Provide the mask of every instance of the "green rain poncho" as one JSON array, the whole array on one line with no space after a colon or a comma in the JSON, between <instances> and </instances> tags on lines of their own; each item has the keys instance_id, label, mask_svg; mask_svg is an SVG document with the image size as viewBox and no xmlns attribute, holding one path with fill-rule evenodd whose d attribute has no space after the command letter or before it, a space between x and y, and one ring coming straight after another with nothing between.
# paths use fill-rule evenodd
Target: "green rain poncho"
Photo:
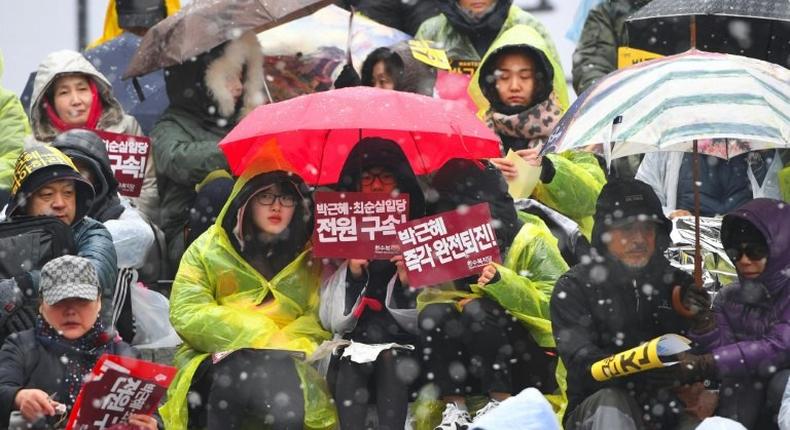
<instances>
[{"instance_id":1,"label":"green rain poncho","mask_svg":"<svg viewBox=\"0 0 790 430\"><path fill-rule=\"evenodd\" d=\"M592 228L592 220L598 195L606 181L606 177L597 160L591 153L567 151L559 154L549 154L548 157L553 164L555 171L553 179L548 183L539 182L533 192L531 197L572 219L579 224L581 231L589 241ZM480 72L486 68L486 63L493 60L503 49L513 47L522 47L540 52L553 70L552 95L557 99L561 114L568 108L567 86L564 73L557 59L552 54L552 45L535 29L522 25L517 25L507 30L494 42L482 61L469 86L469 94L480 110L478 115L483 116L490 108L490 103L480 86Z\"/></svg>"},{"instance_id":2,"label":"green rain poncho","mask_svg":"<svg viewBox=\"0 0 790 430\"><path fill-rule=\"evenodd\" d=\"M522 24L513 26L504 31L500 35L493 43L481 61L481 65L474 74L470 82L468 93L479 109L478 114L481 118L489 106L489 102L482 93L479 83L479 76L483 65L495 54L504 48L512 46L527 46L542 53L548 61L553 71L553 90L559 102L559 106L563 112L569 107L569 99L565 75L553 44L537 29L531 26Z\"/></svg>"},{"instance_id":3,"label":"green rain poncho","mask_svg":"<svg viewBox=\"0 0 790 430\"><path fill-rule=\"evenodd\" d=\"M22 150L24 137L32 132L31 131L27 117L21 104L18 97L12 92L4 88L0 87L0 189L9 189L11 186L14 169L16 161ZM2 78L4 65L2 53L0 53L0 79Z\"/></svg>"},{"instance_id":4,"label":"green rain poncho","mask_svg":"<svg viewBox=\"0 0 790 430\"><path fill-rule=\"evenodd\" d=\"M313 260L309 251L304 251L268 281L238 253L232 244L222 224L234 199L254 175L249 173L238 180L229 199L215 223L189 247L183 257L173 285L171 297L170 320L184 342L176 354L175 363L179 370L168 392L168 401L160 410L167 430L186 429L188 420L187 395L194 374L200 363L214 353L246 348L286 350L310 355L323 340L329 339L330 334L323 330L318 319L318 307L321 263ZM329 429L336 425L336 413L319 374L303 361L295 359L296 367L302 381L305 404L305 429ZM271 300L261 306L261 302L270 295Z\"/></svg>"},{"instance_id":5,"label":"green rain poncho","mask_svg":"<svg viewBox=\"0 0 790 430\"><path fill-rule=\"evenodd\" d=\"M606 182L606 177L593 153L574 151L566 151L562 153L547 155L555 167L555 174L550 183L539 182L533 191L532 197L572 219L578 223L581 231L589 241L593 225L593 217L598 196L603 186Z\"/></svg>"}]
</instances>

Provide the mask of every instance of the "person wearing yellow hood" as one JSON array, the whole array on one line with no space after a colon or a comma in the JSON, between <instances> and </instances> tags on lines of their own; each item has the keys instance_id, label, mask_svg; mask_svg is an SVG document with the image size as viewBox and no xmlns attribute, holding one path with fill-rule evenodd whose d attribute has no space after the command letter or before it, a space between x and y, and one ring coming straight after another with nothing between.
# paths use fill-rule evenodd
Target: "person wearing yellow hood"
<instances>
[{"instance_id":1,"label":"person wearing yellow hood","mask_svg":"<svg viewBox=\"0 0 790 430\"><path fill-rule=\"evenodd\" d=\"M22 150L24 137L30 133L30 128L27 117L18 97L12 92L0 86L0 205L5 204L12 181L12 177L16 160ZM3 56L0 51L0 79L2 78L4 66Z\"/></svg>"},{"instance_id":2,"label":"person wearing yellow hood","mask_svg":"<svg viewBox=\"0 0 790 430\"><path fill-rule=\"evenodd\" d=\"M238 180L216 223L191 244L184 255L173 285L171 296L170 320L184 343L176 354L175 363L179 370L168 392L168 401L160 410L167 429L203 428L214 429L235 429L247 424L268 425L273 429L289 428L330 429L336 425L336 413L320 377L303 359L331 335L322 329L318 319L318 307L321 264L313 259L307 243L312 231L311 202L308 189L299 176L279 170L260 174L249 172Z\"/></svg>"},{"instance_id":3,"label":"person wearing yellow hood","mask_svg":"<svg viewBox=\"0 0 790 430\"><path fill-rule=\"evenodd\" d=\"M498 134L502 142L503 155L511 149L529 163L542 168L540 179L531 197L577 222L583 234L589 239L592 227L592 217L599 192L605 182L605 175L593 154L579 152L568 152L539 157L541 146L548 138L567 107L567 90L561 65L551 56L548 42L534 29L527 26L514 26L500 36L486 55L472 80L469 91L473 99L484 112L485 119L490 128ZM501 158L491 160L507 178L517 177L515 165L512 161Z\"/></svg>"},{"instance_id":4,"label":"person wearing yellow hood","mask_svg":"<svg viewBox=\"0 0 790 430\"><path fill-rule=\"evenodd\" d=\"M119 36L130 29L148 28L153 26L141 21L147 21L152 11L158 13L159 9L164 9L162 18L172 15L180 9L180 0L109 0L105 17L103 35L92 42L86 49L91 49L103 44ZM122 16L127 11L126 23ZM137 31L132 31L136 34L143 36Z\"/></svg>"},{"instance_id":5,"label":"person wearing yellow hood","mask_svg":"<svg viewBox=\"0 0 790 430\"><path fill-rule=\"evenodd\" d=\"M558 413L562 412L567 401L565 394L565 369L557 363L548 307L555 281L568 269L557 247L557 242L545 224L538 217L517 211L500 172L491 163L453 158L436 172L430 184L436 196L428 206L428 214L458 210L482 203L488 203L502 263L485 266L486 277L475 275L452 282L423 288L417 298L418 322L423 361L422 370L436 387L439 400L422 401L415 414L418 418L417 429L432 428L440 429L474 428L467 403L469 396L481 396L487 403L476 412L475 420L497 407L499 403L528 387L537 387ZM440 411L439 399L444 405L443 413L434 420L432 411Z\"/></svg>"}]
</instances>

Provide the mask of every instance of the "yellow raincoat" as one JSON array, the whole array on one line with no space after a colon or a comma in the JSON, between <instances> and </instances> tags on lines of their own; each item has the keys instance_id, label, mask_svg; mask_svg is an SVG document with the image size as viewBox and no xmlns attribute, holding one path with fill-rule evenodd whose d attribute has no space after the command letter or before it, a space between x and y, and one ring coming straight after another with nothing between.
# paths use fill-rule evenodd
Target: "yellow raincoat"
<instances>
[{"instance_id":1,"label":"yellow raincoat","mask_svg":"<svg viewBox=\"0 0 790 430\"><path fill-rule=\"evenodd\" d=\"M22 151L24 138L31 133L29 122L18 97L11 91L0 86L0 189L10 189L13 179L13 174L17 159ZM2 78L4 67L4 60L0 51L0 79Z\"/></svg>"},{"instance_id":2,"label":"yellow raincoat","mask_svg":"<svg viewBox=\"0 0 790 430\"><path fill-rule=\"evenodd\" d=\"M502 33L493 43L484 56L473 76L469 85L468 93L478 108L478 116L483 118L490 104L483 94L479 85L479 75L483 66L491 56L505 47L512 46L526 45L541 52L548 60L553 70L553 90L557 97L560 107L563 112L569 108L569 99L565 74L557 56L553 43L545 38L541 33L532 26L524 25L515 25Z\"/></svg>"},{"instance_id":3,"label":"yellow raincoat","mask_svg":"<svg viewBox=\"0 0 790 430\"><path fill-rule=\"evenodd\" d=\"M579 226L580 230L589 241L591 237L595 207L599 194L606 181L606 177L593 153L578 151L567 151L557 154L547 154L555 169L555 175L551 182L546 184L539 181L532 194L533 198L574 220Z\"/></svg>"},{"instance_id":4,"label":"yellow raincoat","mask_svg":"<svg viewBox=\"0 0 790 430\"><path fill-rule=\"evenodd\" d=\"M589 241L591 235L596 201L601 189L606 182L606 177L596 158L591 153L566 151L560 154L549 154L548 158L552 161L556 172L550 184L539 182L533 192L532 197L577 222L581 231ZM541 34L533 28L523 25L517 25L507 30L494 42L482 61L471 81L468 91L479 109L478 115L484 117L486 112L490 107L490 103L483 94L479 84L480 72L487 61L504 48L514 46L527 46L542 52L553 69L553 91L559 101L562 113L568 108L568 96L564 73L558 61L552 54L552 48Z\"/></svg>"},{"instance_id":5,"label":"yellow raincoat","mask_svg":"<svg viewBox=\"0 0 790 430\"><path fill-rule=\"evenodd\" d=\"M309 250L303 252L270 280L266 279L238 254L221 224L234 200L252 176L248 175L237 180L231 195L216 222L186 250L174 282L170 300L170 320L184 342L176 354L175 363L179 370L168 392L168 402L159 409L167 429L185 429L188 421L187 394L194 374L201 362L213 353L248 348L285 350L310 355L322 341L330 338L330 334L323 330L318 319L318 307L321 263L313 260ZM302 381L305 405L305 429L328 429L334 427L337 419L335 409L324 386L324 382L317 372L303 361L295 359L296 367ZM258 306L270 293L273 299L265 305Z\"/></svg>"},{"instance_id":6,"label":"yellow raincoat","mask_svg":"<svg viewBox=\"0 0 790 430\"><path fill-rule=\"evenodd\" d=\"M450 61L457 60L465 60L478 61L480 57L469 37L455 28L445 14L441 13L424 21L419 28L414 38L418 40L424 40L431 41L442 47ZM532 27L548 41L549 56L559 61L559 54L550 37L550 33L538 18L515 5L511 5L508 10L508 14L499 31L497 39L512 26L521 25Z\"/></svg>"},{"instance_id":7,"label":"yellow raincoat","mask_svg":"<svg viewBox=\"0 0 790 430\"><path fill-rule=\"evenodd\" d=\"M486 296L495 301L523 324L541 347L548 348L556 348L549 316L549 304L555 281L569 269L558 249L557 240L542 220L534 215L518 212L518 216L525 223L515 237L501 265L495 264L501 280L481 287L476 284L471 286L472 292L457 291L449 284L434 288L427 288L418 295L417 306L420 311L428 304L439 303L458 303L465 299L471 299ZM561 363L558 363L556 375L559 391L546 396L560 417L567 404L565 370Z\"/></svg>"}]
</instances>

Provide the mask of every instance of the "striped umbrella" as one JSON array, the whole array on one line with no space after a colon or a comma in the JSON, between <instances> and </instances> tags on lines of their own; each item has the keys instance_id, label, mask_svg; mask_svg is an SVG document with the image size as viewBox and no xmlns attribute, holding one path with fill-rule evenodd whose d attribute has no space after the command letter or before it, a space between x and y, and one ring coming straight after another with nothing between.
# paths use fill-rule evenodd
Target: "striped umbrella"
<instances>
[{"instance_id":1,"label":"striped umbrella","mask_svg":"<svg viewBox=\"0 0 790 430\"><path fill-rule=\"evenodd\" d=\"M695 235L695 259L694 276L697 287L702 287L699 215L699 152L727 159L747 151L786 147L790 145L790 71L781 66L759 60L738 56L692 50L684 53L647 62L609 74L580 96L565 114L544 146L543 153L585 148L591 145L602 145L608 162L613 158L654 151L681 151L694 153ZM680 287L673 289L673 306L681 315L692 316L680 301Z\"/></svg>"},{"instance_id":2,"label":"striped umbrella","mask_svg":"<svg viewBox=\"0 0 790 430\"><path fill-rule=\"evenodd\" d=\"M579 97L562 118L544 148L544 153L602 144L608 159L655 151L692 151L695 140L718 139L700 146L699 152L724 158L730 158L747 151L786 147L790 141L790 71L778 65L744 57L691 50L684 53L647 62L611 73L603 78Z\"/></svg>"}]
</instances>

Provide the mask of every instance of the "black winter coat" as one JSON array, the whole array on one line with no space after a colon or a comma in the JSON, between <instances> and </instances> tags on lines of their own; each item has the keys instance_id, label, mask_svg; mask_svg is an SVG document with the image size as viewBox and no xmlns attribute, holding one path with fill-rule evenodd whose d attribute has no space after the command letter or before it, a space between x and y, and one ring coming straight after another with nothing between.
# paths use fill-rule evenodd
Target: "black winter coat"
<instances>
[{"instance_id":1,"label":"black winter coat","mask_svg":"<svg viewBox=\"0 0 790 430\"><path fill-rule=\"evenodd\" d=\"M7 427L11 412L16 409L14 403L17 392L23 389L37 388L49 394L56 393L64 396L62 385L65 374L65 362L61 359L64 355L71 360L85 359L78 353L74 352L64 353L64 350L56 350L50 345L46 345L37 339L34 329L30 329L15 334L7 338L0 351L0 427ZM104 352L110 354L128 356L136 356L136 351L126 343L120 342L109 344Z\"/></svg>"},{"instance_id":2,"label":"black winter coat","mask_svg":"<svg viewBox=\"0 0 790 430\"><path fill-rule=\"evenodd\" d=\"M671 293L674 285L691 285L694 281L689 275L675 268L657 251L646 268L636 275L630 273L617 263L596 256L591 262L574 266L557 281L550 302L550 315L559 354L567 370L567 392L569 403L567 411L571 412L586 398L603 388L616 386L625 387L640 376L621 377L598 383L592 376L590 369L593 363L616 353L632 348L661 335L672 333L684 335L689 328L689 323L673 310L671 303ZM631 387L644 385L637 382Z\"/></svg>"}]
</instances>

